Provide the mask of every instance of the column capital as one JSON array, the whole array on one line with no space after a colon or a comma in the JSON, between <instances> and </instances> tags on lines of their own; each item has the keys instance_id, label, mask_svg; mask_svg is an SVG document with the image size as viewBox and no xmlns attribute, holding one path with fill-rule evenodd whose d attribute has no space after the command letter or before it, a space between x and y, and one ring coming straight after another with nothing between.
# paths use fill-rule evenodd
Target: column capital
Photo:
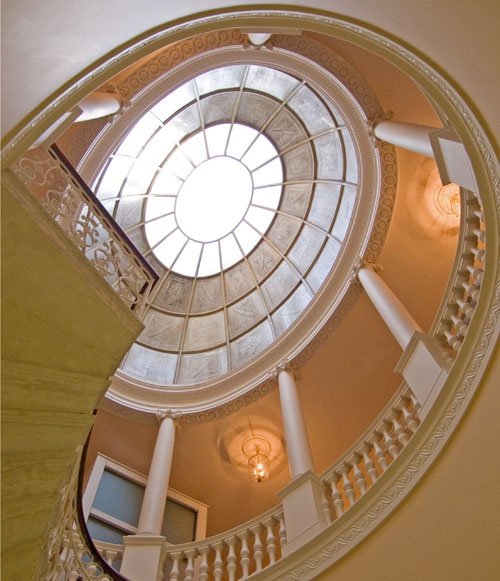
<instances>
[{"instance_id":1,"label":"column capital","mask_svg":"<svg viewBox=\"0 0 500 581\"><path fill-rule=\"evenodd\" d=\"M367 119L367 122L369 135L378 141L378 138L374 135L374 131L375 127L379 122L392 120L394 113L392 110L388 110L383 113L375 117Z\"/></svg>"},{"instance_id":2,"label":"column capital","mask_svg":"<svg viewBox=\"0 0 500 581\"><path fill-rule=\"evenodd\" d=\"M180 421L183 414L178 410L166 409L168 410L156 410L155 417L158 423L161 423L164 419L169 418L173 420L176 432L176 436L180 434Z\"/></svg>"},{"instance_id":3,"label":"column capital","mask_svg":"<svg viewBox=\"0 0 500 581\"><path fill-rule=\"evenodd\" d=\"M277 379L278 379L279 373L282 371L286 371L290 372L295 378L296 373L295 370L289 360L283 360L271 373L272 378Z\"/></svg>"},{"instance_id":4,"label":"column capital","mask_svg":"<svg viewBox=\"0 0 500 581\"><path fill-rule=\"evenodd\" d=\"M383 271L383 266L379 263L368 261L360 257L356 263L353 268L353 272L351 280L354 281L358 279L358 275L359 271L363 268L368 268L372 270L377 273Z\"/></svg>"}]
</instances>

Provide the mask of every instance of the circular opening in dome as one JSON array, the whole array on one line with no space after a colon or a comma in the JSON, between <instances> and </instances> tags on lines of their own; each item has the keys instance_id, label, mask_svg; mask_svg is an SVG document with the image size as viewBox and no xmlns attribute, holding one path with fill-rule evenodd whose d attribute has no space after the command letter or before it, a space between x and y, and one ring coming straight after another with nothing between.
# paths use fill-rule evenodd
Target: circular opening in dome
<instances>
[{"instance_id":1,"label":"circular opening in dome","mask_svg":"<svg viewBox=\"0 0 500 581\"><path fill-rule=\"evenodd\" d=\"M150 185L145 215L145 234L152 251L167 268L184 276L210 276L230 268L253 250L265 234L274 219L283 187L283 171L282 162L275 146L263 133L249 126L237 123L220 123L205 128L178 141ZM146 158L146 146L141 154L141 159Z\"/></svg>"},{"instance_id":2,"label":"circular opening in dome","mask_svg":"<svg viewBox=\"0 0 500 581\"><path fill-rule=\"evenodd\" d=\"M181 188L177 197L175 212L178 225L182 232L191 239L200 242L210 242L220 239L236 228L243 218L248 208L252 194L252 180L248 169L239 161L226 156L210 158L196 167L186 179Z\"/></svg>"}]
</instances>

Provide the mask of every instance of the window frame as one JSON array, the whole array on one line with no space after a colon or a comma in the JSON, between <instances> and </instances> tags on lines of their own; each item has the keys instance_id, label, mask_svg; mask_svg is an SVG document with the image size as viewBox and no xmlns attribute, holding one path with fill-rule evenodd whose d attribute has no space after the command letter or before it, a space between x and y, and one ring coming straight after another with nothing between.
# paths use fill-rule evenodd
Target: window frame
<instances>
[{"instance_id":1,"label":"window frame","mask_svg":"<svg viewBox=\"0 0 500 581\"><path fill-rule=\"evenodd\" d=\"M98 453L94 462L82 499L82 506L85 522L92 516L105 523L122 530L131 535L137 534L137 528L116 518L102 511L92 507L100 483L105 470L113 472L120 476L145 487L147 483L147 476L125 465L102 454ZM196 512L195 541L206 539L208 505L168 487L167 498L176 502Z\"/></svg>"}]
</instances>

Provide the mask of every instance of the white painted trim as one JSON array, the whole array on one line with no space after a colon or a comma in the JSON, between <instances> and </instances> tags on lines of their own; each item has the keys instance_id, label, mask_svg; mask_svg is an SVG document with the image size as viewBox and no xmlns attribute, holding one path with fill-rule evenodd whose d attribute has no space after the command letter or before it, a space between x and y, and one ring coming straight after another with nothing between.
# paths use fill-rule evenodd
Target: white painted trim
<instances>
[{"instance_id":1,"label":"white painted trim","mask_svg":"<svg viewBox=\"0 0 500 581\"><path fill-rule=\"evenodd\" d=\"M131 468L98 452L82 498L82 505L85 523L91 515L97 516L100 520L134 534L137 532L137 528L92 507L104 470L107 469L136 483L145 487L147 483L147 476ZM196 512L195 542L206 538L206 534L208 513L208 505L169 487L167 497L184 506Z\"/></svg>"}]
</instances>

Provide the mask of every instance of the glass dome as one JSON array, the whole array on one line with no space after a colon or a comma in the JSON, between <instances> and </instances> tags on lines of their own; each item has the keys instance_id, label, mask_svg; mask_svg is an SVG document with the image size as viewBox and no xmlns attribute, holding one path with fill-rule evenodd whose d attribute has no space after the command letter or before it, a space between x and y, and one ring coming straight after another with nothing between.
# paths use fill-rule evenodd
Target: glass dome
<instances>
[{"instance_id":1,"label":"glass dome","mask_svg":"<svg viewBox=\"0 0 500 581\"><path fill-rule=\"evenodd\" d=\"M123 374L157 385L196 384L222 375L252 360L286 332L308 307L332 269L349 228L358 193L358 161L350 131L334 104L308 83L278 69L256 64L234 64L210 70L180 85L143 114L115 150L94 187L99 198L161 277L150 299L144 319L145 328L121 365Z\"/></svg>"}]
</instances>

